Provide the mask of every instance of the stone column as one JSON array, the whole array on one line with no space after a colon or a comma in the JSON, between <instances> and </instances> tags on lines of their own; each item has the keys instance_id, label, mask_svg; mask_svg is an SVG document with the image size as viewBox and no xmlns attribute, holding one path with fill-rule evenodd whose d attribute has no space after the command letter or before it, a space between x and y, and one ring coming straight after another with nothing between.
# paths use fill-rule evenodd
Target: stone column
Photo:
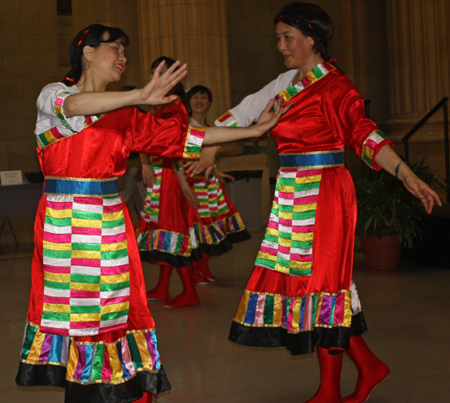
<instances>
[{"instance_id":1,"label":"stone column","mask_svg":"<svg viewBox=\"0 0 450 403\"><path fill-rule=\"evenodd\" d=\"M188 64L189 74L183 81L187 89L198 84L204 85L210 88L213 94L213 103L207 120L211 124L215 118L226 111L230 106L230 91L227 29L225 0L138 0L138 5L141 58L141 70L143 82L149 79L151 62L162 55L167 56Z\"/></svg>"},{"instance_id":2,"label":"stone column","mask_svg":"<svg viewBox=\"0 0 450 403\"><path fill-rule=\"evenodd\" d=\"M450 27L450 3L446 0L387 0L388 34L388 40L390 71L391 106L391 117L387 123L392 131L388 134L396 143L401 143L401 138L444 97L450 95L450 39L449 35ZM428 162L440 171L444 163L442 148L443 134L443 112L439 111L431 121L412 138L412 143L421 143L420 147L416 146L411 146L411 159L416 160L426 156ZM401 153L404 147L399 147Z\"/></svg>"}]
</instances>

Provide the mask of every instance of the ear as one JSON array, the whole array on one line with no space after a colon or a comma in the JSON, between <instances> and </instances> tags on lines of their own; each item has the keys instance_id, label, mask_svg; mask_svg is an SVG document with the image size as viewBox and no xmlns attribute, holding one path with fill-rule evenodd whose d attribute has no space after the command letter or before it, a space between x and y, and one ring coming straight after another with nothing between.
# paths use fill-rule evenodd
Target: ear
<instances>
[{"instance_id":1,"label":"ear","mask_svg":"<svg viewBox=\"0 0 450 403\"><path fill-rule=\"evenodd\" d=\"M96 49L93 47L86 45L88 46L84 46L83 51L83 55L86 59L88 61L92 61L92 56Z\"/></svg>"},{"instance_id":2,"label":"ear","mask_svg":"<svg viewBox=\"0 0 450 403\"><path fill-rule=\"evenodd\" d=\"M311 47L313 47L315 43L313 38L311 36L307 36L307 41L309 45L310 43Z\"/></svg>"}]
</instances>

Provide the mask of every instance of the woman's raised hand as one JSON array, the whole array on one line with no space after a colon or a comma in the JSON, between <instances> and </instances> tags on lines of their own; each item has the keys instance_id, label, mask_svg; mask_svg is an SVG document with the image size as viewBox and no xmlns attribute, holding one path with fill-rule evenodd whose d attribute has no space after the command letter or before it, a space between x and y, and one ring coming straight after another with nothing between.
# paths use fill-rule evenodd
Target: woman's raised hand
<instances>
[{"instance_id":1,"label":"woman's raised hand","mask_svg":"<svg viewBox=\"0 0 450 403\"><path fill-rule=\"evenodd\" d=\"M283 115L292 107L293 103L285 103L282 107L282 103L279 101L276 106L274 110L272 111L275 101L271 99L259 117L256 126L260 130L261 135L268 131L277 125L282 115Z\"/></svg>"},{"instance_id":2,"label":"woman's raised hand","mask_svg":"<svg viewBox=\"0 0 450 403\"><path fill-rule=\"evenodd\" d=\"M179 60L176 62L160 76L161 70L166 61L162 61L154 72L152 79L148 82L146 86L141 89L139 96L142 101L141 104L156 105L163 104L171 102L178 97L175 95L165 96L177 83L183 79L187 73L187 65L185 64L180 67L175 71L175 70L180 64Z\"/></svg>"}]
</instances>

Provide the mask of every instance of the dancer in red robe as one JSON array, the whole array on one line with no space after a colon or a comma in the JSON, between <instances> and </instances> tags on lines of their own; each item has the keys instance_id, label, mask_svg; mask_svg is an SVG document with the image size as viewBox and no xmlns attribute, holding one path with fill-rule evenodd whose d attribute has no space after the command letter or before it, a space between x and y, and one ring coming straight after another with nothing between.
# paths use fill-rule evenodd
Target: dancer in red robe
<instances>
[{"instance_id":1,"label":"dancer in red robe","mask_svg":"<svg viewBox=\"0 0 450 403\"><path fill-rule=\"evenodd\" d=\"M316 395L308 402L349 403L361 403L366 401L372 390L388 376L390 370L368 348L361 335L367 329L357 292L352 280L354 236L356 221L356 202L353 182L344 164L344 147L349 146L372 168L378 170L382 168L397 176L411 193L421 199L427 211L431 212L435 202L441 204L438 195L416 176L392 149L392 144L371 120L365 117L363 100L349 79L332 64L326 49L333 32L332 21L326 12L314 4L295 2L283 7L274 20L278 47L289 70L258 92L246 98L217 121L218 125L247 126L256 118L268 100L275 98L278 103L291 103L292 107L271 132L280 153L280 166L270 220L250 278L231 327L230 340L240 344L265 347L284 346L293 354L318 353L321 372L321 383ZM342 399L340 392L340 380L342 354L336 354L346 351L359 370L355 393Z\"/></svg>"}]
</instances>

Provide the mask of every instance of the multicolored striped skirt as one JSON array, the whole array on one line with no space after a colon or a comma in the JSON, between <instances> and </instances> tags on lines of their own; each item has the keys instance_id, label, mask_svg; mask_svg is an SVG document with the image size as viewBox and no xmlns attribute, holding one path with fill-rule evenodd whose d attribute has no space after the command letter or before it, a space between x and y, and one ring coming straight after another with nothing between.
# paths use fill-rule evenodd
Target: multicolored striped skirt
<instances>
[{"instance_id":1,"label":"multicolored striped skirt","mask_svg":"<svg viewBox=\"0 0 450 403\"><path fill-rule=\"evenodd\" d=\"M344 165L344 150L332 150L309 153L280 155L280 167L269 223L256 260L254 270L238 307L230 333L230 340L240 344L255 346L286 346L294 355L314 352L314 346L343 350L349 349L349 335L360 334L366 328L357 291L352 281L354 234L356 222L356 202L353 181Z\"/></svg>"},{"instance_id":2,"label":"multicolored striped skirt","mask_svg":"<svg viewBox=\"0 0 450 403\"><path fill-rule=\"evenodd\" d=\"M133 227L125 205L118 195L116 178L103 180L95 179L51 178L47 177L43 195L38 208L35 227L35 248L32 267L32 289L20 360L20 366L16 382L24 386L60 386L66 388L66 402L105 401L120 402L136 400L145 392L158 394L171 388L160 362L154 323L147 306L144 280ZM111 401L107 396L116 396Z\"/></svg>"}]
</instances>

